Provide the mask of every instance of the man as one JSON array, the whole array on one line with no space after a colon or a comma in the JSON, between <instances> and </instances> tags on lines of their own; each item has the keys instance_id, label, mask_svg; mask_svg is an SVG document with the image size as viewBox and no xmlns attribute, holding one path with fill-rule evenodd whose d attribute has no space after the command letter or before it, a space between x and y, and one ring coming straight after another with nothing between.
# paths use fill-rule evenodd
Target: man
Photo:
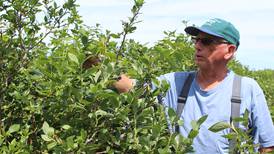
<instances>
[{"instance_id":1,"label":"man","mask_svg":"<svg viewBox=\"0 0 274 154\"><path fill-rule=\"evenodd\" d=\"M221 19L211 19L202 25L201 27L191 26L185 28L185 32L193 37L195 52L195 62L198 67L197 71L193 72L195 77L191 85L183 111L180 117L184 122L183 126L179 127L179 131L183 136L187 136L191 129L191 120L197 120L204 115L208 115L207 120L202 124L198 135L195 139L193 145L195 153L227 153L229 148L228 140L221 136L230 132L227 129L217 133L213 133L207 129L217 122L224 121L230 122L231 110L231 100L234 76L234 72L228 69L227 66L228 62L232 59L240 43L239 40L240 36L238 31L231 23ZM246 108L250 113L249 119L250 125L253 128L252 135L254 139L254 143L260 143L260 152L267 152L273 150L274 142L274 128L263 92L255 80L247 77L242 77L241 82L241 94L240 115L243 115ZM191 72L177 72L163 75L158 78L161 80L165 80L170 84L170 88L163 99L162 102L164 106L177 110L177 101L184 83ZM132 80L123 74L120 80L113 85L121 92L128 92L132 87Z\"/></svg>"}]
</instances>

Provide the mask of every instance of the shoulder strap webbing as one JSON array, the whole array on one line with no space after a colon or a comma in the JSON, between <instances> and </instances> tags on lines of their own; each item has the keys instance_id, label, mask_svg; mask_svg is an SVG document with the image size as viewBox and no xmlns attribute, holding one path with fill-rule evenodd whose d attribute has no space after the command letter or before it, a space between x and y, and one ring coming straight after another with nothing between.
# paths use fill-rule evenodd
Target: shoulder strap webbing
<instances>
[{"instance_id":1,"label":"shoulder strap webbing","mask_svg":"<svg viewBox=\"0 0 274 154\"><path fill-rule=\"evenodd\" d=\"M234 76L233 85L231 101L231 110L230 123L232 123L232 119L240 116L240 112L241 96L241 76L235 74ZM233 152L231 153L235 152L233 151L235 147L235 141L233 140L229 140L229 147L230 153ZM239 127L239 122L235 122L232 124L236 127Z\"/></svg>"},{"instance_id":2,"label":"shoulder strap webbing","mask_svg":"<svg viewBox=\"0 0 274 154\"><path fill-rule=\"evenodd\" d=\"M194 78L194 72L190 73L185 81L185 82L181 91L180 95L178 97L177 104L177 108L176 112L178 117L180 117L182 113L185 103L186 103L189 91L190 88L193 80ZM175 131L179 133L179 127L177 124L175 127Z\"/></svg>"},{"instance_id":3,"label":"shoulder strap webbing","mask_svg":"<svg viewBox=\"0 0 274 154\"><path fill-rule=\"evenodd\" d=\"M241 96L241 76L235 74L234 77L232 93L231 102L231 119L230 117L231 123L233 118L238 117L240 116L240 112ZM239 123L234 123L234 126L237 127L239 126Z\"/></svg>"}]
</instances>

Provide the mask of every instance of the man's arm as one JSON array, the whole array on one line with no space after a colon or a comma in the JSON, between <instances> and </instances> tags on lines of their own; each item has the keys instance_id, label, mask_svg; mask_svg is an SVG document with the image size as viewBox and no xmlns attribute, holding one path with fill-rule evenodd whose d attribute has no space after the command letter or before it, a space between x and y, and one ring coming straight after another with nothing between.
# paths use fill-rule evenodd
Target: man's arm
<instances>
[{"instance_id":1,"label":"man's arm","mask_svg":"<svg viewBox=\"0 0 274 154\"><path fill-rule=\"evenodd\" d=\"M274 127L271 116L270 111L267 104L263 91L259 85L255 80L252 80L253 84L253 95L252 99L254 104L252 114L253 112L253 116L254 126L252 126L257 128L256 130L259 135L256 137L260 137L256 139L258 139L261 145L260 149L259 147L259 152L262 153L268 153L274 151Z\"/></svg>"},{"instance_id":2,"label":"man's arm","mask_svg":"<svg viewBox=\"0 0 274 154\"><path fill-rule=\"evenodd\" d=\"M261 148L259 149L260 153L263 154L270 152L273 152L274 150L274 146L270 147Z\"/></svg>"}]
</instances>

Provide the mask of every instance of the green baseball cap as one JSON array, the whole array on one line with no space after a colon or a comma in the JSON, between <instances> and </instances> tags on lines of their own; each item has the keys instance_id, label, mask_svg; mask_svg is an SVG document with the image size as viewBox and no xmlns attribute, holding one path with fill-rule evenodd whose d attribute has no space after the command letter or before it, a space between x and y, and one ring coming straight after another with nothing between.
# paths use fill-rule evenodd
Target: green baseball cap
<instances>
[{"instance_id":1,"label":"green baseball cap","mask_svg":"<svg viewBox=\"0 0 274 154\"><path fill-rule=\"evenodd\" d=\"M197 26L189 26L185 28L185 32L193 36L196 36L200 33L198 32L203 32L208 34L222 38L230 43L235 45L238 47L240 43L239 41L240 37L239 31L234 27L234 25L229 22L222 19L216 18L212 19L211 19L203 24L203 25L199 27Z\"/></svg>"}]
</instances>

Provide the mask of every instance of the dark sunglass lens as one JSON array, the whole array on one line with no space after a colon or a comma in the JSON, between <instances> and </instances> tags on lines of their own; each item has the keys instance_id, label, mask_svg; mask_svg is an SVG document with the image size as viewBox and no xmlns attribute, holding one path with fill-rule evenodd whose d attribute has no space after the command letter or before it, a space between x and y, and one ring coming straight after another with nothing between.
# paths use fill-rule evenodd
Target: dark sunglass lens
<instances>
[{"instance_id":1,"label":"dark sunglass lens","mask_svg":"<svg viewBox=\"0 0 274 154\"><path fill-rule=\"evenodd\" d=\"M213 39L207 38L200 38L202 44L205 45L210 45L213 41Z\"/></svg>"},{"instance_id":2,"label":"dark sunglass lens","mask_svg":"<svg viewBox=\"0 0 274 154\"><path fill-rule=\"evenodd\" d=\"M194 44L195 44L199 41L202 41L200 42L204 45L209 45L214 42L214 40L210 38L206 38L192 37L191 39Z\"/></svg>"},{"instance_id":3,"label":"dark sunglass lens","mask_svg":"<svg viewBox=\"0 0 274 154\"><path fill-rule=\"evenodd\" d=\"M226 44L230 44L230 43L224 40L217 39L213 38L205 38L207 37L203 38L195 37L191 37L192 42L195 44L199 42L200 41L203 45L208 46L212 44L220 44L224 43Z\"/></svg>"}]
</instances>

